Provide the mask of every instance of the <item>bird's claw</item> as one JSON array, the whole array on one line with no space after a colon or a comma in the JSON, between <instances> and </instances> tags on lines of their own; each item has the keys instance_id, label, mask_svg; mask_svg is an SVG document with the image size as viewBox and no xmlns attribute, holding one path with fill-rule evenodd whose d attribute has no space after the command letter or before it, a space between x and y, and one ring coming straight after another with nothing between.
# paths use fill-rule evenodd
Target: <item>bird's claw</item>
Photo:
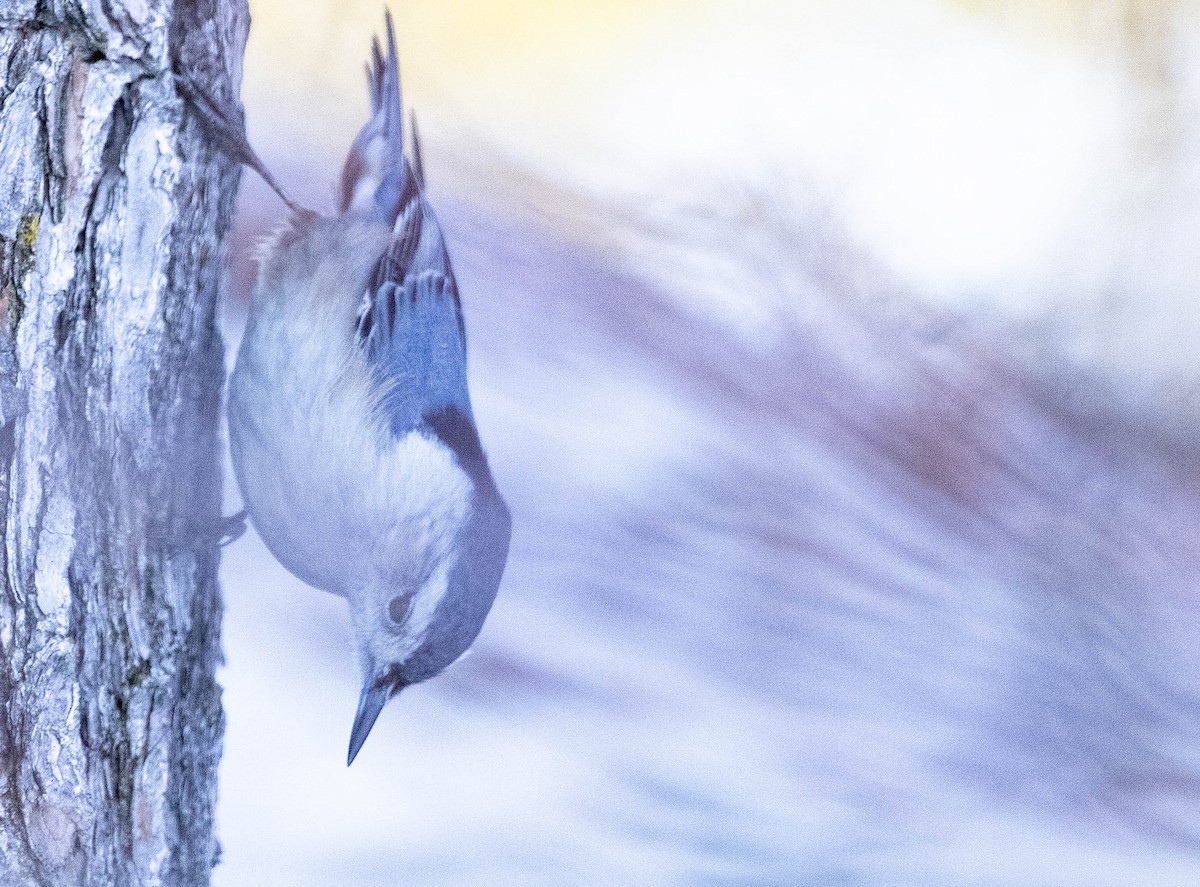
<instances>
[{"instance_id":1,"label":"bird's claw","mask_svg":"<svg viewBox=\"0 0 1200 887\"><path fill-rule=\"evenodd\" d=\"M242 510L221 520L220 525L221 534L218 538L217 543L219 547L225 547L238 540L247 531L247 509Z\"/></svg>"}]
</instances>

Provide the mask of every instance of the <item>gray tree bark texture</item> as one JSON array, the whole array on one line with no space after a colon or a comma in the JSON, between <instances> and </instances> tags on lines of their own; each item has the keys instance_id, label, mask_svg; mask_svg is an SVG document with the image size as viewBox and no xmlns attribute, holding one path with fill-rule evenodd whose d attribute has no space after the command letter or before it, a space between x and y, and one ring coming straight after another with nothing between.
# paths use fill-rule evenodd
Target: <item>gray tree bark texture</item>
<instances>
[{"instance_id":1,"label":"gray tree bark texture","mask_svg":"<svg viewBox=\"0 0 1200 887\"><path fill-rule=\"evenodd\" d=\"M0 436L0 505L3 515L0 602L0 885L207 885L218 854L213 810L224 717L215 672L220 656L220 598L217 579L221 473L218 424L224 358L216 318L238 170L209 143L181 101L173 72L183 72L219 100L236 96L249 14L242 0L0 0Z\"/></svg>"}]
</instances>

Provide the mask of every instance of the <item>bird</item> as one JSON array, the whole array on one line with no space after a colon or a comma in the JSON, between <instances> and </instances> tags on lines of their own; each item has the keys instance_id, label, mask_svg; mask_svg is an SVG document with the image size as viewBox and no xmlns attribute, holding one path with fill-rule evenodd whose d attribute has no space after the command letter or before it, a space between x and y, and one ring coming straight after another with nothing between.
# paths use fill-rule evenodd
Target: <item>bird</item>
<instances>
[{"instance_id":1,"label":"bird","mask_svg":"<svg viewBox=\"0 0 1200 887\"><path fill-rule=\"evenodd\" d=\"M464 654L477 637L494 602L507 560L513 521L480 441L468 391L466 334L458 288L441 226L426 196L419 136L411 119L411 149L407 149L395 33L390 12L385 12L385 49L375 37L367 70L371 115L353 142L344 165L336 214L327 217L300 206L285 195L246 140L242 112L221 107L193 83L182 90L220 145L262 175L289 207L286 221L262 246L244 334L229 383L227 413L232 463L250 521L276 559L303 582L347 599L363 680L346 762L352 764L386 703L406 687L436 676Z\"/></svg>"}]
</instances>

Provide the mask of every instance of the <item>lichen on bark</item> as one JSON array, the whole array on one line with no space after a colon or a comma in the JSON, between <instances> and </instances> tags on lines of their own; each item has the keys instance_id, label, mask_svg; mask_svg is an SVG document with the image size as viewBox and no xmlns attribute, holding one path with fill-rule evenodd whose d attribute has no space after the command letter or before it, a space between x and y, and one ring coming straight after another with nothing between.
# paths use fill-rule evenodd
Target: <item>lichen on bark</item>
<instances>
[{"instance_id":1,"label":"lichen on bark","mask_svg":"<svg viewBox=\"0 0 1200 887\"><path fill-rule=\"evenodd\" d=\"M48 0L4 3L0 10L0 315L0 506L3 510L0 598L0 884L204 885L218 854L212 810L223 722L218 683L220 599L216 576L221 485L217 423L224 364L216 314L238 170L211 147L185 109L175 83L180 70L225 100L236 94L248 17L244 2L146 0L136 3Z\"/></svg>"}]
</instances>

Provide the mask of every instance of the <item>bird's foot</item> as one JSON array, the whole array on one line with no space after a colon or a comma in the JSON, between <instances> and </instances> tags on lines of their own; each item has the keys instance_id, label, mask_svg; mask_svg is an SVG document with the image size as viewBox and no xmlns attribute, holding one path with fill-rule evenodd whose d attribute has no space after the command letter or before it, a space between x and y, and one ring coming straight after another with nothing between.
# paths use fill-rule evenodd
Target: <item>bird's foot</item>
<instances>
[{"instance_id":1,"label":"bird's foot","mask_svg":"<svg viewBox=\"0 0 1200 887\"><path fill-rule=\"evenodd\" d=\"M246 508L232 515L222 518L218 525L219 534L217 538L217 546L222 547L228 546L243 536L247 528L247 518L248 514Z\"/></svg>"},{"instance_id":2,"label":"bird's foot","mask_svg":"<svg viewBox=\"0 0 1200 887\"><path fill-rule=\"evenodd\" d=\"M291 199L278 183L250 144L246 136L244 111L240 104L223 102L209 95L204 89L189 78L177 75L175 81L179 92L211 140L235 161L242 163L254 170L276 193L290 210L298 215L312 217L312 213Z\"/></svg>"}]
</instances>

